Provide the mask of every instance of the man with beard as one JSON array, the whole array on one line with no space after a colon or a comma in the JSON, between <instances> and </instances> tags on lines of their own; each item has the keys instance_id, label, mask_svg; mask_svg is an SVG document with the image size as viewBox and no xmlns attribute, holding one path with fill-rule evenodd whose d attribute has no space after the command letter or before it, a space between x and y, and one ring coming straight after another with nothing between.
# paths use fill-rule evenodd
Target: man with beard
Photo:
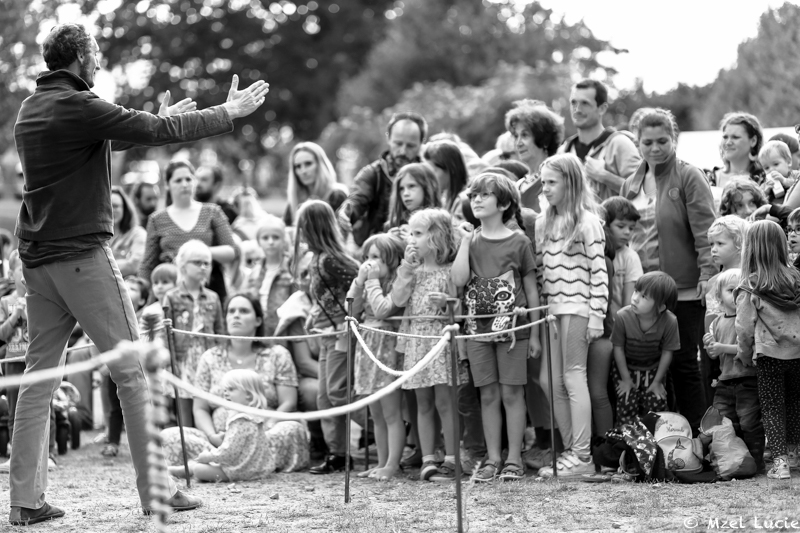
<instances>
[{"instance_id":1,"label":"man with beard","mask_svg":"<svg viewBox=\"0 0 800 533\"><path fill-rule=\"evenodd\" d=\"M202 166L198 168L195 174L196 183L195 192L195 200L204 203L215 203L220 206L228 219L229 223L232 224L239 214L233 204L220 198L219 194L223 184L224 178L221 167L214 165L212 166Z\"/></svg>"},{"instance_id":2,"label":"man with beard","mask_svg":"<svg viewBox=\"0 0 800 533\"><path fill-rule=\"evenodd\" d=\"M583 162L586 175L589 179L589 183L601 202L609 197L618 195L624 181L635 172L641 162L641 157L629 133L603 127L603 117L609 107L607 86L597 80L584 79L572 87L570 98L571 117L579 133L567 139L559 149L558 153L573 153Z\"/></svg>"},{"instance_id":3,"label":"man with beard","mask_svg":"<svg viewBox=\"0 0 800 533\"><path fill-rule=\"evenodd\" d=\"M81 25L68 23L56 26L46 37L41 48L48 70L39 74L35 92L23 102L15 128L15 141L24 170L25 188L16 228L27 291L27 308L30 343L26 355L26 374L56 368L64 364L64 351L77 320L101 351L111 351L121 340L136 341L139 337L136 314L108 243L114 228L111 200L111 150L192 141L233 131L232 120L252 114L263 102L269 86L260 80L241 92L236 90L237 76L224 104L200 111L185 112L196 106L188 99L168 107L168 91L158 115L130 110L104 101L91 92L98 68L98 44ZM64 516L64 511L45 502L50 400L60 378L20 386L17 406L10 471L10 524L27 525ZM180 492L166 473L166 464L151 469L148 459L147 411L150 399L142 367L137 358L121 358L106 364L118 388L141 505L146 515L151 512L150 478L167 488L173 510L190 510L202 505L199 499Z\"/></svg>"},{"instance_id":4,"label":"man with beard","mask_svg":"<svg viewBox=\"0 0 800 533\"><path fill-rule=\"evenodd\" d=\"M371 235L381 232L388 216L389 203L393 179L400 167L413 162L419 162L419 151L427 136L427 123L421 115L413 112L395 113L391 118L387 127L387 136L389 148L378 160L361 169L355 178L353 187L350 195L338 210L338 220L343 230L352 231L355 242L359 247Z\"/></svg>"},{"instance_id":5,"label":"man with beard","mask_svg":"<svg viewBox=\"0 0 800 533\"><path fill-rule=\"evenodd\" d=\"M159 200L159 190L157 185L146 180L142 179L135 184L132 191L132 199L139 216L139 224L146 229L148 217L157 209Z\"/></svg>"}]
</instances>

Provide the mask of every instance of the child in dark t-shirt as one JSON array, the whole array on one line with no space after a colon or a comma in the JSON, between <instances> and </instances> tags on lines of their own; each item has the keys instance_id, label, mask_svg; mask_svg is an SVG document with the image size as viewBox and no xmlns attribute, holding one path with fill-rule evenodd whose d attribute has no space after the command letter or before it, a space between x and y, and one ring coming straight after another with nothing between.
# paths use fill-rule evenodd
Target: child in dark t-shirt
<instances>
[{"instance_id":1,"label":"child in dark t-shirt","mask_svg":"<svg viewBox=\"0 0 800 533\"><path fill-rule=\"evenodd\" d=\"M677 303L677 288L673 279L665 273L656 271L643 275L636 283L630 305L618 310L611 338L614 349L615 366L613 372L617 397L617 424L633 423L637 417L646 415L649 411L663 411L667 409L664 381L672 358L672 352L680 348L677 319L671 311Z\"/></svg>"}]
</instances>

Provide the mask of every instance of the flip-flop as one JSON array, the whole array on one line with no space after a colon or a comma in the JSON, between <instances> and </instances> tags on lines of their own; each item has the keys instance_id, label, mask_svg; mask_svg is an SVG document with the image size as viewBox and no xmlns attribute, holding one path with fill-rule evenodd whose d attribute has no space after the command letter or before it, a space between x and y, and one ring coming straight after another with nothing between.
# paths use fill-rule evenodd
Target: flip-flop
<instances>
[{"instance_id":1,"label":"flip-flop","mask_svg":"<svg viewBox=\"0 0 800 533\"><path fill-rule=\"evenodd\" d=\"M598 473L592 474L583 474L581 480L581 481L589 483L600 483L607 482L611 481L612 477L610 474Z\"/></svg>"}]
</instances>

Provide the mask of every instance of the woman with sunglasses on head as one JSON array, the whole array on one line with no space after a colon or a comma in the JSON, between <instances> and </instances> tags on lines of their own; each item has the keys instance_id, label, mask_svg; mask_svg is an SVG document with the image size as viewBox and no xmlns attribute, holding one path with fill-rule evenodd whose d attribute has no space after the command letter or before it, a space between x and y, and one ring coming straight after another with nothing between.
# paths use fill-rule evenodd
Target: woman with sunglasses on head
<instances>
[{"instance_id":1,"label":"woman with sunglasses on head","mask_svg":"<svg viewBox=\"0 0 800 533\"><path fill-rule=\"evenodd\" d=\"M153 269L159 264L172 262L181 246L189 240L197 239L210 248L213 262L208 287L218 295L221 301L225 299L226 289L222 269L213 263L230 263L240 256L240 251L236 245L231 227L226 216L218 205L211 203L202 203L194 200L194 191L196 184L194 167L187 161L176 160L169 163L165 171L165 178L167 189L167 205L166 209L155 212L148 219L145 255L139 268L139 277L149 280Z\"/></svg>"}]
</instances>

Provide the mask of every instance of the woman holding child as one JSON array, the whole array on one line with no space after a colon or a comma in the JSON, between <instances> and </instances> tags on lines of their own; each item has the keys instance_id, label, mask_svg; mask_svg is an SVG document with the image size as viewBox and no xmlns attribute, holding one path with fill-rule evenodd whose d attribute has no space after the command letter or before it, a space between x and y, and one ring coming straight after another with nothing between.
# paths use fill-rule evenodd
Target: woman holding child
<instances>
[{"instance_id":1,"label":"woman holding child","mask_svg":"<svg viewBox=\"0 0 800 533\"><path fill-rule=\"evenodd\" d=\"M267 409L285 412L295 412L297 405L297 374L290 354L285 348L275 345L267 346L255 341L231 339L222 345L213 347L201 356L195 378L196 386L219 397L223 395L221 384L224 374L235 369L248 369L260 374L267 401ZM269 419L266 424L270 447L274 454L276 471L286 472L300 470L308 466L309 456L308 436L305 425L295 421L280 422ZM188 458L194 460L200 453L213 450L222 443L228 417L236 414L203 399L194 398L193 413L196 428L184 428ZM232 297L228 302L225 312L228 334L232 336L252 337L263 335L264 315L257 298L241 294ZM162 431L167 462L171 465L182 465L181 446L178 428L169 428Z\"/></svg>"},{"instance_id":2,"label":"woman holding child","mask_svg":"<svg viewBox=\"0 0 800 533\"><path fill-rule=\"evenodd\" d=\"M678 290L678 302L673 313L677 316L681 348L675 351L670 370L677 406L693 428L697 428L707 407L697 360L697 352L702 336L704 321L703 301L708 280L717 272L711 257L707 232L715 217L714 202L710 188L702 172L697 168L676 158L676 145L678 129L673 115L667 110L655 109L643 115L639 124L638 141L644 161L634 174L623 184L620 195L633 202L641 217L630 241L631 248L639 254L644 272L663 271L675 280Z\"/></svg>"}]
</instances>

